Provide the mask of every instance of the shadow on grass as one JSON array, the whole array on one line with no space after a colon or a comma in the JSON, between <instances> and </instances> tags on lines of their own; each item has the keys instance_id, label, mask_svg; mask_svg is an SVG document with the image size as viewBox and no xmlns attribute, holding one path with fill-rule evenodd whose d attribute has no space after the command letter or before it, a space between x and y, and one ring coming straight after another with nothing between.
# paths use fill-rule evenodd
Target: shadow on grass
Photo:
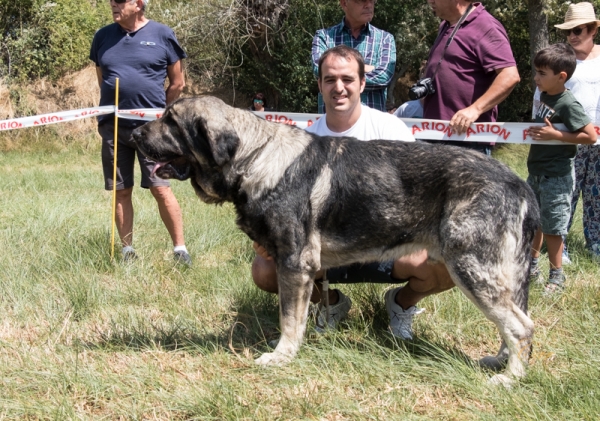
<instances>
[{"instance_id":1,"label":"shadow on grass","mask_svg":"<svg viewBox=\"0 0 600 421\"><path fill-rule=\"evenodd\" d=\"M337 331L323 335L316 333L314 319L309 316L304 342L310 347L324 351L335 348L355 351L366 354L371 353L387 356L395 354L409 354L411 358L433 362L446 361L457 361L473 368L479 368L478 361L474 360L454 345L429 338L427 334L416 336L414 341L406 341L393 337L388 330L389 319L382 300L381 286L366 284L359 288L353 287L351 295L355 303L354 312L349 319L340 323ZM234 298L232 310L238 313L232 329L231 342L235 349L251 348L256 353L270 352L272 349L268 342L279 339L280 334L279 327L278 300L276 295L263 292L253 287L238 290Z\"/></svg>"},{"instance_id":2,"label":"shadow on grass","mask_svg":"<svg viewBox=\"0 0 600 421\"><path fill-rule=\"evenodd\" d=\"M251 285L234 290L229 314L232 316L220 332L203 333L198 325L181 322L167 324L131 323L126 326L115 324L103 332L98 332L99 339L94 342L83 343L82 346L95 349L144 351L150 349L158 349L168 351L184 350L206 355L216 351L249 357L272 351L269 343L280 337L278 300L275 295L263 292ZM314 320L309 318L305 340L307 352L329 352L333 355L338 350L401 360L408 357L425 365L437 363L466 366L477 369L478 363L454 345L428 336L426 332L416 336L414 341L404 341L394 337L387 331L388 317L377 289L365 287L364 291L354 291L352 296L358 307L347 321L341 322L338 330L323 335L314 333Z\"/></svg>"},{"instance_id":3,"label":"shadow on grass","mask_svg":"<svg viewBox=\"0 0 600 421\"><path fill-rule=\"evenodd\" d=\"M100 349L113 351L126 350L142 351L149 350L178 351L176 350L199 351L203 353L210 352L227 346L226 336L212 333L201 334L194 327L181 324L175 324L167 326L159 326L151 324L140 327L135 326L121 327L116 326L108 330L108 333L98 332L99 339L95 341L80 342L80 346L89 349Z\"/></svg>"}]
</instances>

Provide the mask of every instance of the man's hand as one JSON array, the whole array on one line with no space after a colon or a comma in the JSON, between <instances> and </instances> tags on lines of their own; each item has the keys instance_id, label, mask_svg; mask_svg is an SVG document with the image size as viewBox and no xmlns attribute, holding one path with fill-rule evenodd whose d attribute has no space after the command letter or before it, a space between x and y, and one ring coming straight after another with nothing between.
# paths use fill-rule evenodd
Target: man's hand
<instances>
[{"instance_id":1,"label":"man's hand","mask_svg":"<svg viewBox=\"0 0 600 421\"><path fill-rule=\"evenodd\" d=\"M547 117L544 120L546 126L533 126L529 127L528 132L533 140L549 140L560 139L561 133L556 129L554 127Z\"/></svg>"},{"instance_id":2,"label":"man's hand","mask_svg":"<svg viewBox=\"0 0 600 421\"><path fill-rule=\"evenodd\" d=\"M256 242L253 242L253 247L257 255L258 255L267 260L273 260L273 259L266 250L265 248L260 245Z\"/></svg>"},{"instance_id":3,"label":"man's hand","mask_svg":"<svg viewBox=\"0 0 600 421\"><path fill-rule=\"evenodd\" d=\"M501 103L511 92L520 80L516 65L506 68L496 69L496 77L487 91L470 106L457 112L450 121L450 126L453 131L460 135L466 132L471 124L475 122L479 117L482 114Z\"/></svg>"},{"instance_id":4,"label":"man's hand","mask_svg":"<svg viewBox=\"0 0 600 421\"><path fill-rule=\"evenodd\" d=\"M372 65L369 65L365 64L365 73L373 72L372 71L376 68Z\"/></svg>"},{"instance_id":5,"label":"man's hand","mask_svg":"<svg viewBox=\"0 0 600 421\"><path fill-rule=\"evenodd\" d=\"M450 127L452 131L459 135L466 133L470 125L476 121L479 117L480 113L472 106L466 108L458 111L452 118L450 121Z\"/></svg>"}]
</instances>

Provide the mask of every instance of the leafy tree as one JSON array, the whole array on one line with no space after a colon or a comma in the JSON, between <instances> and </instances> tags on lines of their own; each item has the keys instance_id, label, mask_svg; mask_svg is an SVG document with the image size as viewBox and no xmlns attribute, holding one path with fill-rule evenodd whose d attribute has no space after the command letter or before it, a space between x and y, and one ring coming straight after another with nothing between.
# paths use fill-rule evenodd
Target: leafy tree
<instances>
[{"instance_id":1,"label":"leafy tree","mask_svg":"<svg viewBox=\"0 0 600 421\"><path fill-rule=\"evenodd\" d=\"M102 1L63 0L56 2L37 0L26 0L20 1L0 0L0 36L1 54L0 74L6 78L20 80L43 77L57 78L67 72L79 69L88 63L89 48L94 32L110 19L108 2Z\"/></svg>"},{"instance_id":2,"label":"leafy tree","mask_svg":"<svg viewBox=\"0 0 600 421\"><path fill-rule=\"evenodd\" d=\"M272 101L277 109L300 112L315 112L317 107L317 85L313 74L310 54L313 35L318 29L335 25L341 21L343 14L338 1L314 0L239 0L240 31L246 40L240 50L244 62L235 73L237 87L243 92L249 95L258 91L265 93ZM420 0L412 0L401 2L394 0L380 0L377 5L373 24L394 34L400 32L401 38L397 40L397 48L400 52L397 67L403 73L421 60L421 56L427 52L427 48L416 41L425 37L417 30L427 31L428 20L432 23L433 19L425 15L424 3ZM418 13L407 13L415 7ZM435 32L428 31L435 37Z\"/></svg>"}]
</instances>

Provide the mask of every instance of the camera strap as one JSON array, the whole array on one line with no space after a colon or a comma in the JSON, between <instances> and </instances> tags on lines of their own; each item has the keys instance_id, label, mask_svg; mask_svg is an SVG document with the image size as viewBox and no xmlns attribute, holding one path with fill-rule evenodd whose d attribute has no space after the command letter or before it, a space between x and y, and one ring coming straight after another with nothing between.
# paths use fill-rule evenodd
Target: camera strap
<instances>
[{"instance_id":1,"label":"camera strap","mask_svg":"<svg viewBox=\"0 0 600 421\"><path fill-rule=\"evenodd\" d=\"M434 72L430 79L434 80L443 59L447 50L460 26L461 26L473 7L473 3L471 2L466 10L463 14L460 19L455 26L451 34L446 43L441 57L437 64ZM442 33L440 30L440 34L438 34L438 39Z\"/></svg>"}]
</instances>

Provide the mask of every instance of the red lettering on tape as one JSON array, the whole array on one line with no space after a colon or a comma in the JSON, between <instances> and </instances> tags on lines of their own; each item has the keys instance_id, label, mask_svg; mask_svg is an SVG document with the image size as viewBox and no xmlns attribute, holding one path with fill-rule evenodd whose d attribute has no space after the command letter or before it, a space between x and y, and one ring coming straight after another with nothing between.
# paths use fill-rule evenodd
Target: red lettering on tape
<instances>
[{"instance_id":1,"label":"red lettering on tape","mask_svg":"<svg viewBox=\"0 0 600 421\"><path fill-rule=\"evenodd\" d=\"M21 128L24 126L21 122L13 120L10 120L0 123L0 130L4 130Z\"/></svg>"}]
</instances>

